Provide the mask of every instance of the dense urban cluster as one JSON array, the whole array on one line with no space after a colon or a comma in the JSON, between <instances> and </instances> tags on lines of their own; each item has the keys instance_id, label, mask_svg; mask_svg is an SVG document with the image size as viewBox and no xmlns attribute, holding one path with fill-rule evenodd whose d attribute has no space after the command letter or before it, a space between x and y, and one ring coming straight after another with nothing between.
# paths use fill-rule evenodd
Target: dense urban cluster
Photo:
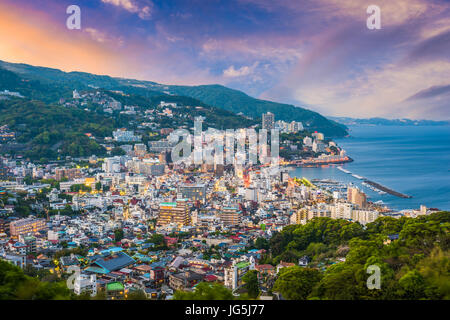
<instances>
[{"instance_id":1,"label":"dense urban cluster","mask_svg":"<svg viewBox=\"0 0 450 320\"><path fill-rule=\"evenodd\" d=\"M278 252L270 245L291 226L309 225L318 219L327 219L345 222L340 228L355 236L369 224L384 216L392 218L426 216L433 212L427 209L394 212L378 204L367 201L366 195L355 186L336 184L326 180L310 180L290 176L291 166L299 163L282 158L276 170L269 165L205 163L199 165L171 161L171 153L179 138L173 129L158 133L165 138L145 143L132 131L124 128L113 131L113 136L104 139L119 142L120 153L107 146L109 156L99 157L72 158L40 164L22 158L2 156L0 191L0 257L43 281L62 283L58 290L71 290L71 295L107 299L145 298L149 299L194 298L190 294L212 291L225 293L222 297L283 298L283 279L279 278L284 268L322 269L345 260L345 254L331 260L314 254L315 250ZM275 121L273 114L268 113L262 116L262 129L278 129L282 132L281 147L297 152L297 161L302 159L301 152L307 152L312 163L317 159L332 162L345 156L345 151L318 132L309 134L300 123ZM82 99L89 99L104 106L106 112L123 108L119 102L99 93L81 95L74 90L72 103L85 104ZM171 117L178 104L161 101L159 105L164 116ZM147 115L148 126L156 130L152 115ZM121 112L134 113L133 107L125 107ZM396 240L397 234L386 236L386 241ZM315 271L309 271L311 279L319 278ZM284 298L298 298L298 296L284 293ZM6 136L10 129L4 126L1 131ZM349 228L345 223L358 226Z\"/></svg>"}]
</instances>

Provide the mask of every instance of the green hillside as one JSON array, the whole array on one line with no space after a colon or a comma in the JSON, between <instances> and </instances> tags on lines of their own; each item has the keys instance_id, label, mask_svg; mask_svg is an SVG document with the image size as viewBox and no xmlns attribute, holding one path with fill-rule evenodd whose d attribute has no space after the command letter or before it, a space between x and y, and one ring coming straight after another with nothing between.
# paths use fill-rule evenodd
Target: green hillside
<instances>
[{"instance_id":1,"label":"green hillside","mask_svg":"<svg viewBox=\"0 0 450 320\"><path fill-rule=\"evenodd\" d=\"M178 106L173 112L173 117L160 117L153 120L162 128L176 128L181 127L192 128L196 117L201 116L205 117L204 128L233 129L254 125L255 121L225 110L210 106L194 98L167 94L139 87L121 86L118 82L113 89L129 92L124 94L103 89L95 89L80 82L71 83L68 74L52 69L44 69L41 75L32 67L33 74L26 73L21 69L18 73L0 68L0 91L7 90L20 93L22 97L0 96L0 126L7 125L9 129L17 135L15 141L0 145L1 152L20 155L33 160L41 160L42 162L67 156L84 157L92 155L103 156L107 151L102 145L105 137L111 137L114 130L120 128L133 130L142 137L142 142L146 143L154 136L155 130L141 126L145 110L158 108L157 112L161 112L163 108L157 107L161 101L176 102ZM83 104L74 105L72 95L74 87L82 93L91 94L97 93L121 102L123 106L133 106L136 110L136 114L121 114L119 110L112 113L105 113L102 105L89 101ZM60 103L60 98L70 103L66 106ZM89 77L89 74L81 74L82 78ZM91 139L85 134L92 134ZM53 81L53 76L59 79ZM112 82L117 81L108 77ZM98 78L92 75L93 80ZM156 134L156 138L162 138Z\"/></svg>"},{"instance_id":2,"label":"green hillside","mask_svg":"<svg viewBox=\"0 0 450 320\"><path fill-rule=\"evenodd\" d=\"M41 86L56 84L60 87L80 90L90 87L101 88L111 90L120 90L126 93L148 98L159 96L169 93L172 95L185 96L197 99L208 105L230 111L234 113L242 113L259 121L263 113L270 112L275 114L276 120L293 121L301 121L309 131L320 131L329 137L344 136L348 133L346 127L324 117L316 112L291 105L262 100L253 98L240 91L231 89L220 85L188 86L175 86L159 84L154 82L110 77L80 72L65 72L55 69L31 66L24 64L16 64L0 61L0 68L9 70L31 81L39 80ZM2 85L0 81L0 90Z\"/></svg>"},{"instance_id":3,"label":"green hillside","mask_svg":"<svg viewBox=\"0 0 450 320\"><path fill-rule=\"evenodd\" d=\"M196 98L208 104L228 110L237 113L241 112L246 115L256 119L259 119L263 113L272 112L275 116L276 120L293 121L301 121L305 127L311 131L318 131L322 132L327 136L343 136L347 134L346 127L324 117L318 113L302 108L291 105L262 100L253 98L240 91L231 89L220 85L204 85L202 86L170 86L170 92L177 94Z\"/></svg>"}]
</instances>

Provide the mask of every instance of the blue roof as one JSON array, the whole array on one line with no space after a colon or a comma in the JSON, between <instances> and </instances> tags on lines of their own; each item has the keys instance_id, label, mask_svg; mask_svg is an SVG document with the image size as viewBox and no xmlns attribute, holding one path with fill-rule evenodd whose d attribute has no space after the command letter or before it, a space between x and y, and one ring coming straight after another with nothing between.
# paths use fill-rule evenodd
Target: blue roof
<instances>
[{"instance_id":1,"label":"blue roof","mask_svg":"<svg viewBox=\"0 0 450 320\"><path fill-rule=\"evenodd\" d=\"M123 252L119 252L115 254L105 258L97 260L93 263L108 271L109 272L116 271L135 263L135 260Z\"/></svg>"},{"instance_id":2,"label":"blue roof","mask_svg":"<svg viewBox=\"0 0 450 320\"><path fill-rule=\"evenodd\" d=\"M120 247L113 247L100 251L101 254L110 253L114 253L119 252L124 250Z\"/></svg>"},{"instance_id":3,"label":"blue roof","mask_svg":"<svg viewBox=\"0 0 450 320\"><path fill-rule=\"evenodd\" d=\"M166 265L166 262L162 261L157 261L159 262L155 262L151 264L150 263L150 267L154 268L157 267L163 267L163 269Z\"/></svg>"},{"instance_id":4,"label":"blue roof","mask_svg":"<svg viewBox=\"0 0 450 320\"><path fill-rule=\"evenodd\" d=\"M84 271L90 272L104 274L108 273L108 271L102 268L96 267L89 267Z\"/></svg>"}]
</instances>

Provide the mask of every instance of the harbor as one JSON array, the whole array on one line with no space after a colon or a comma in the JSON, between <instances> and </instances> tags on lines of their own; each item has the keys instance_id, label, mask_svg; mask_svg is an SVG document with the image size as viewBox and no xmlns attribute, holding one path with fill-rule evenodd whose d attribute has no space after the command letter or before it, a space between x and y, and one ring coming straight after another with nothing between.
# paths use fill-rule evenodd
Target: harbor
<instances>
[{"instance_id":1,"label":"harbor","mask_svg":"<svg viewBox=\"0 0 450 320\"><path fill-rule=\"evenodd\" d=\"M380 184L367 179L367 178L361 176L353 173L348 170L347 170L340 166L338 166L337 169L347 174L349 174L353 177L360 180L363 180L362 185L363 185L380 194L386 194L386 193L397 197L404 198L412 198L412 196L401 193L384 186Z\"/></svg>"}]
</instances>

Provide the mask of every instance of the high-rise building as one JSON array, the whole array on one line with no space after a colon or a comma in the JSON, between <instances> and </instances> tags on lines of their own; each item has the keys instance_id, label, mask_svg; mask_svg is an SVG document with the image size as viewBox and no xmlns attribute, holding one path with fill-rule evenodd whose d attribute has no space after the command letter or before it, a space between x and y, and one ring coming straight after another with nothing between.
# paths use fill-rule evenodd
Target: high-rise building
<instances>
[{"instance_id":1,"label":"high-rise building","mask_svg":"<svg viewBox=\"0 0 450 320\"><path fill-rule=\"evenodd\" d=\"M238 207L239 206L226 206L228 207L223 207L219 214L220 219L224 225L233 226L237 225L241 222L241 218L242 214Z\"/></svg>"},{"instance_id":2,"label":"high-rise building","mask_svg":"<svg viewBox=\"0 0 450 320\"><path fill-rule=\"evenodd\" d=\"M304 130L303 126L301 122L299 122L293 121L289 123L288 128L289 132L294 133Z\"/></svg>"},{"instance_id":3,"label":"high-rise building","mask_svg":"<svg viewBox=\"0 0 450 320\"><path fill-rule=\"evenodd\" d=\"M187 199L177 199L176 202L165 202L160 204L159 210L159 214L157 224L163 226L173 223L175 223L180 227L190 224L190 215L188 201Z\"/></svg>"},{"instance_id":4,"label":"high-rise building","mask_svg":"<svg viewBox=\"0 0 450 320\"><path fill-rule=\"evenodd\" d=\"M365 208L367 204L367 201L365 193L361 192L358 188L354 187L349 187L347 190L347 201L358 206L360 208Z\"/></svg>"},{"instance_id":5,"label":"high-rise building","mask_svg":"<svg viewBox=\"0 0 450 320\"><path fill-rule=\"evenodd\" d=\"M262 129L270 130L274 128L275 118L273 113L269 112L266 112L268 113L262 115Z\"/></svg>"}]
</instances>

